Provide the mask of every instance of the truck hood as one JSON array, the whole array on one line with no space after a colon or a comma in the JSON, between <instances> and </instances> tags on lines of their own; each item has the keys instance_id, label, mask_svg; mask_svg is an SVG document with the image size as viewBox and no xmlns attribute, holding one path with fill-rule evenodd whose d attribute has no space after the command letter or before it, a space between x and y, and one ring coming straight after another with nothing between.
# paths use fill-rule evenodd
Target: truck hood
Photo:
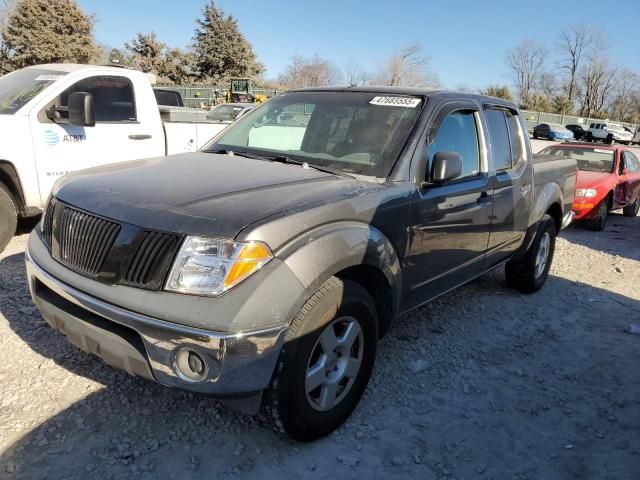
<instances>
[{"instance_id":1,"label":"truck hood","mask_svg":"<svg viewBox=\"0 0 640 480\"><path fill-rule=\"evenodd\" d=\"M245 227L264 218L292 209L298 211L365 193L378 184L334 175L297 166L232 156L203 153L190 153L166 157L113 164L77 172L63 177L54 188L54 195L61 201L98 215L145 228L189 234L233 238Z\"/></svg>"}]
</instances>

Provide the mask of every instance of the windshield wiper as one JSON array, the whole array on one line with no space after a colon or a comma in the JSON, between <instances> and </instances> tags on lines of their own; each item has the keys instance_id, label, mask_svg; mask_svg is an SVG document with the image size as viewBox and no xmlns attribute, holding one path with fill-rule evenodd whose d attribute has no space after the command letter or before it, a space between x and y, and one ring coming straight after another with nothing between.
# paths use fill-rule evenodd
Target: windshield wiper
<instances>
[{"instance_id":1,"label":"windshield wiper","mask_svg":"<svg viewBox=\"0 0 640 480\"><path fill-rule=\"evenodd\" d=\"M220 149L218 150L208 150L207 153L222 154L232 156L238 156L246 158L267 161L271 160L271 158L260 155L253 154L248 152L233 150L225 149Z\"/></svg>"},{"instance_id":2,"label":"windshield wiper","mask_svg":"<svg viewBox=\"0 0 640 480\"><path fill-rule=\"evenodd\" d=\"M307 169L314 169L314 170L339 176L342 176L350 178L357 178L352 175L340 170L336 170L326 167L320 166L303 161L296 160L286 156L276 156L274 157L265 157L274 162L289 164L300 166Z\"/></svg>"}]
</instances>

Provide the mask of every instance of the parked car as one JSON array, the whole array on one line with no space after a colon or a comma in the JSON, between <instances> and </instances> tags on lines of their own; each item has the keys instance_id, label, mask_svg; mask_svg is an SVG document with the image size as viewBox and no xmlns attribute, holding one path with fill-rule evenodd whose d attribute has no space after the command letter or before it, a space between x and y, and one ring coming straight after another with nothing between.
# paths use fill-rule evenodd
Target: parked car
<instances>
[{"instance_id":1,"label":"parked car","mask_svg":"<svg viewBox=\"0 0 640 480\"><path fill-rule=\"evenodd\" d=\"M539 155L544 155L576 159L579 170L573 207L576 220L584 221L589 227L595 230L602 230L605 226L609 212L613 210L622 209L625 216L635 217L640 209L640 161L634 152L628 148L617 146L604 146L598 147L581 144L563 144L549 147L541 151Z\"/></svg>"},{"instance_id":2,"label":"parked car","mask_svg":"<svg viewBox=\"0 0 640 480\"><path fill-rule=\"evenodd\" d=\"M184 107L184 102L181 94L179 91L166 88L156 87L153 89L158 104L159 106L178 107Z\"/></svg>"},{"instance_id":3,"label":"parked car","mask_svg":"<svg viewBox=\"0 0 640 480\"><path fill-rule=\"evenodd\" d=\"M566 125L566 129L570 130L573 134L573 138L576 140L580 140L584 138L586 134L586 131L581 125L577 124L569 124L571 125Z\"/></svg>"},{"instance_id":4,"label":"parked car","mask_svg":"<svg viewBox=\"0 0 640 480\"><path fill-rule=\"evenodd\" d=\"M235 122L198 153L104 166L63 177L56 185L40 227L31 232L25 260L33 299L50 325L66 334L71 342L103 358L107 363L161 384L233 399L235 406L254 413L261 407L274 429L302 442L331 433L351 414L365 390L374 365L377 343L400 315L492 269L505 265L508 284L530 294L544 286L553 257L556 234L571 221L576 172L575 159L548 157L534 163L523 119L513 103L492 97L404 88L303 89L274 97Z\"/></svg>"},{"instance_id":5,"label":"parked car","mask_svg":"<svg viewBox=\"0 0 640 480\"><path fill-rule=\"evenodd\" d=\"M228 124L232 123L253 109L257 105L253 103L228 103L215 106L207 113L207 120Z\"/></svg>"},{"instance_id":6,"label":"parked car","mask_svg":"<svg viewBox=\"0 0 640 480\"><path fill-rule=\"evenodd\" d=\"M563 126L558 124L546 123L542 123L535 126L533 130L533 138L536 139L541 138L545 138L550 140L559 141L572 140L574 137L574 133Z\"/></svg>"},{"instance_id":7,"label":"parked car","mask_svg":"<svg viewBox=\"0 0 640 480\"><path fill-rule=\"evenodd\" d=\"M171 122L162 120L159 107L147 74L122 68L86 65L62 64L32 66L0 77L0 252L14 235L18 217L30 217L41 213L55 180L70 172L99 165L197 150L224 127L186 114L188 109L179 108L182 113L181 121Z\"/></svg>"},{"instance_id":8,"label":"parked car","mask_svg":"<svg viewBox=\"0 0 640 480\"><path fill-rule=\"evenodd\" d=\"M627 144L631 142L633 138L633 134L627 130L620 124L601 122L603 123L592 123L587 131L585 138L587 142L602 141L605 143L610 144L617 142Z\"/></svg>"},{"instance_id":9,"label":"parked car","mask_svg":"<svg viewBox=\"0 0 640 480\"><path fill-rule=\"evenodd\" d=\"M640 125L636 130L633 138L632 139L631 143L634 143L640 145Z\"/></svg>"}]
</instances>

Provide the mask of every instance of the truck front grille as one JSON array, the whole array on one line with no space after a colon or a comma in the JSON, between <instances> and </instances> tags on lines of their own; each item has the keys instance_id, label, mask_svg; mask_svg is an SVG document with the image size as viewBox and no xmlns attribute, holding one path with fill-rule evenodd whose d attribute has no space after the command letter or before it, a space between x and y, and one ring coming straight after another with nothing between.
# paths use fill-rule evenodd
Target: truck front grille
<instances>
[{"instance_id":1,"label":"truck front grille","mask_svg":"<svg viewBox=\"0 0 640 480\"><path fill-rule=\"evenodd\" d=\"M101 217L81 210L56 199L51 199L43 218L42 235L54 259L80 274L109 285L124 285L151 290L161 289L183 237L181 234L159 232Z\"/></svg>"},{"instance_id":2,"label":"truck front grille","mask_svg":"<svg viewBox=\"0 0 640 480\"><path fill-rule=\"evenodd\" d=\"M97 275L120 230L120 225L116 223L97 217L69 207L65 206L59 218L57 241L59 245L60 260L75 269L92 276Z\"/></svg>"},{"instance_id":3,"label":"truck front grille","mask_svg":"<svg viewBox=\"0 0 640 480\"><path fill-rule=\"evenodd\" d=\"M127 284L139 286L151 289L157 289L161 287L177 249L180 237L174 234L169 234L151 231L144 231L142 235L143 239L134 256L124 276L124 280Z\"/></svg>"}]
</instances>

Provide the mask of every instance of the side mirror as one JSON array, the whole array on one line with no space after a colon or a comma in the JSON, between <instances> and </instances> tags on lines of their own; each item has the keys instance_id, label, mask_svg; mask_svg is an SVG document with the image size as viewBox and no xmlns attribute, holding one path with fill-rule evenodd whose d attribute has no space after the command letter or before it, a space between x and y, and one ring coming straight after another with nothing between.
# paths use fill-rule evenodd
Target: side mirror
<instances>
[{"instance_id":1,"label":"side mirror","mask_svg":"<svg viewBox=\"0 0 640 480\"><path fill-rule=\"evenodd\" d=\"M452 180L461 176L463 165L462 159L459 153L452 151L444 151L434 154L431 176L431 183L440 184Z\"/></svg>"},{"instance_id":2,"label":"side mirror","mask_svg":"<svg viewBox=\"0 0 640 480\"><path fill-rule=\"evenodd\" d=\"M68 105L69 123L73 125L87 127L91 127L95 126L95 121L94 100L92 94L85 92L75 92L69 95Z\"/></svg>"}]
</instances>

